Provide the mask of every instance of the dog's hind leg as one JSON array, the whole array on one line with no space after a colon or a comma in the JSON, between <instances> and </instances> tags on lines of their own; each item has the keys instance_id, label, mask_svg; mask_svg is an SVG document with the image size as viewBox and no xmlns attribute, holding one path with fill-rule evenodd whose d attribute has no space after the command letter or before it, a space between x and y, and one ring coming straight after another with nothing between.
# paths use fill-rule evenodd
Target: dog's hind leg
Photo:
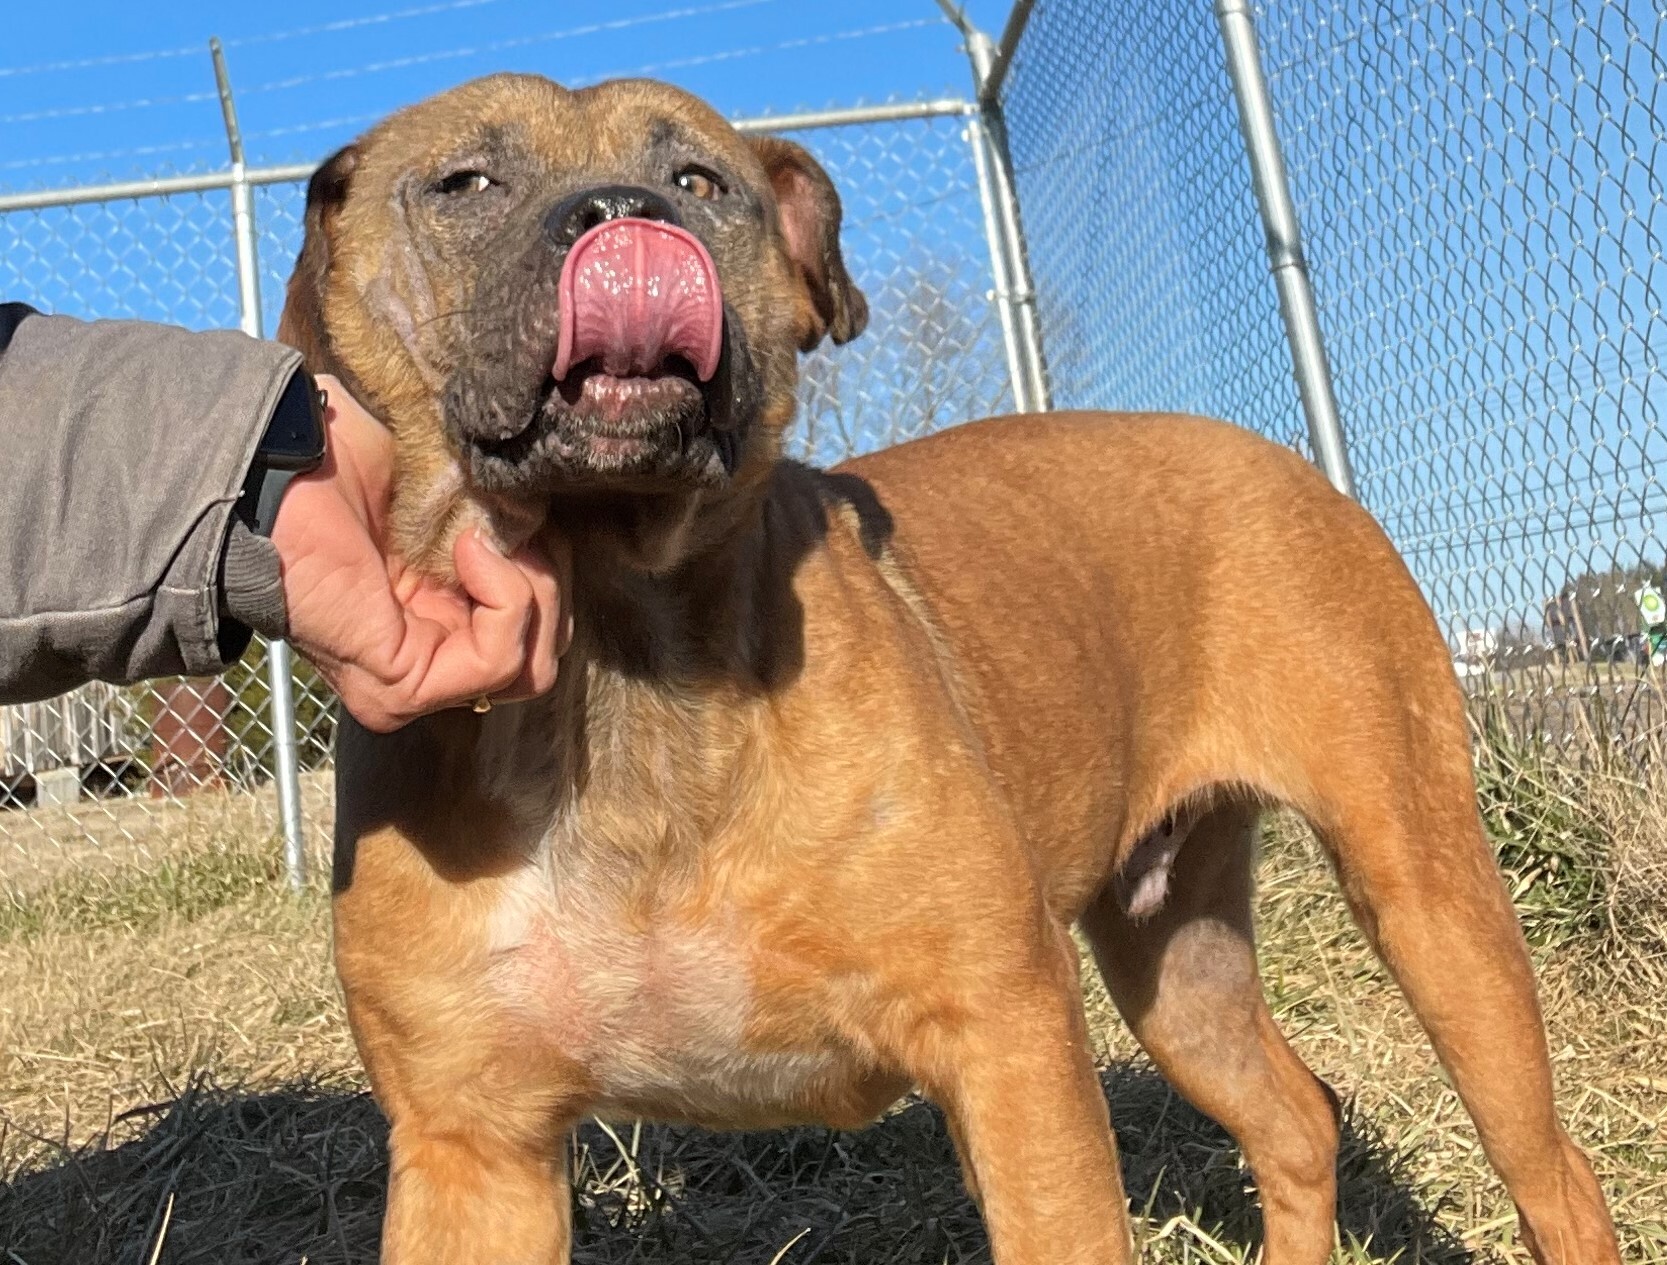
<instances>
[{"instance_id":1,"label":"dog's hind leg","mask_svg":"<svg viewBox=\"0 0 1667 1265\"><path fill-rule=\"evenodd\" d=\"M1416 741L1416 759L1383 734L1330 741L1325 759L1309 762L1314 799L1302 806L1334 860L1351 910L1407 997L1478 1130L1486 1154L1520 1211L1522 1236L1539 1265L1619 1265L1611 1222L1590 1166L1558 1124L1545 1034L1525 942L1476 810L1467 735L1456 707L1447 723L1427 725Z\"/></svg>"},{"instance_id":2,"label":"dog's hind leg","mask_svg":"<svg viewBox=\"0 0 1667 1265\"><path fill-rule=\"evenodd\" d=\"M1250 806L1226 803L1209 810L1188 832L1170 866L1167 896L1148 918L1132 916L1115 882L1090 907L1081 921L1112 997L1134 1033L1172 1085L1192 1103L1224 1126L1238 1140L1259 1187L1265 1220L1265 1261L1270 1265L1324 1265L1334 1243L1335 1159L1338 1137L1335 1099L1286 1044L1265 1004L1257 969L1251 922L1252 872L1257 814Z\"/></svg>"}]
</instances>

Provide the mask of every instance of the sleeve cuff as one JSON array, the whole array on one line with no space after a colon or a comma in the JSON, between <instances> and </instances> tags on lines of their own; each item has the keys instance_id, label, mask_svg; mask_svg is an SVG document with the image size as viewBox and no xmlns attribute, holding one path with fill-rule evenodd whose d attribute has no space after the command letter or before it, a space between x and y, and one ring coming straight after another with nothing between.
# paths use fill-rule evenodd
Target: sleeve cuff
<instances>
[{"instance_id":1,"label":"sleeve cuff","mask_svg":"<svg viewBox=\"0 0 1667 1265\"><path fill-rule=\"evenodd\" d=\"M222 653L231 648L236 652L225 656L227 663L236 659L247 645L251 631L276 640L288 635L287 611L278 552L271 541L252 532L244 521L233 516L220 563L220 612L223 616L219 636ZM231 644L240 636L242 645Z\"/></svg>"}]
</instances>

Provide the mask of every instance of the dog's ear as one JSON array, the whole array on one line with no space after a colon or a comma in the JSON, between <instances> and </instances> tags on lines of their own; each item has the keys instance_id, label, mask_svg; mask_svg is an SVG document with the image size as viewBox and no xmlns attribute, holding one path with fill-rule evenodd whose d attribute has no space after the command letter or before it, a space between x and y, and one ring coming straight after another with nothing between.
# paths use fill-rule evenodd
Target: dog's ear
<instances>
[{"instance_id":1,"label":"dog's ear","mask_svg":"<svg viewBox=\"0 0 1667 1265\"><path fill-rule=\"evenodd\" d=\"M302 247L289 281L277 339L299 350L311 372L341 374L342 368L336 361L324 319L324 305L336 218L346 198L350 180L358 164L359 152L355 145L348 145L329 158L313 175L308 185Z\"/></svg>"},{"instance_id":2,"label":"dog's ear","mask_svg":"<svg viewBox=\"0 0 1667 1265\"><path fill-rule=\"evenodd\" d=\"M776 137L759 137L751 141L769 179L779 212L779 226L789 255L808 294L815 319L800 330L800 350L810 351L827 336L842 344L858 336L868 324L867 302L848 274L840 251L839 236L842 209L839 196L826 172L802 146Z\"/></svg>"}]
</instances>

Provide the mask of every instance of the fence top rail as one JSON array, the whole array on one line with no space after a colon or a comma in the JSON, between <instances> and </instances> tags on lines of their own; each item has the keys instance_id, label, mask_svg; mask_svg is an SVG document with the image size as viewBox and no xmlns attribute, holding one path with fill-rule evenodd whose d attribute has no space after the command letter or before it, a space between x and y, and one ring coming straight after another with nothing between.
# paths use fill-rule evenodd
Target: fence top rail
<instances>
[{"instance_id":1,"label":"fence top rail","mask_svg":"<svg viewBox=\"0 0 1667 1265\"><path fill-rule=\"evenodd\" d=\"M980 101L992 106L999 101L1004 83L1035 5L1035 0L1015 0L995 49L989 69L979 89Z\"/></svg>"},{"instance_id":2,"label":"fence top rail","mask_svg":"<svg viewBox=\"0 0 1667 1265\"><path fill-rule=\"evenodd\" d=\"M232 169L182 175L0 194L0 214L112 201L141 199L232 188L238 178ZM973 114L978 110L974 103L956 96L922 100L745 118L732 121L737 130L746 133L798 131ZM244 169L243 180L251 186L305 181L317 169L317 162Z\"/></svg>"}]
</instances>

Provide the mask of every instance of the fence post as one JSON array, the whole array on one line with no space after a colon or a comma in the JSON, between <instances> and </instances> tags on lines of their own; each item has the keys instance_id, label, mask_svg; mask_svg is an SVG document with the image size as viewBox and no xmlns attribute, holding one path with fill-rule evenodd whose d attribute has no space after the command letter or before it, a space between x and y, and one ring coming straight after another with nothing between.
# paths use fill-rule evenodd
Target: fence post
<instances>
[{"instance_id":1,"label":"fence post","mask_svg":"<svg viewBox=\"0 0 1667 1265\"><path fill-rule=\"evenodd\" d=\"M1000 198L991 169L993 164L986 134L985 120L977 113L968 117L967 137L972 149L990 259L991 278L1016 412L1032 411L1029 376L1021 348L1016 309L1011 300L1014 288L1010 274L1005 239L999 207Z\"/></svg>"},{"instance_id":2,"label":"fence post","mask_svg":"<svg viewBox=\"0 0 1667 1265\"><path fill-rule=\"evenodd\" d=\"M269 719L275 754L275 778L285 849L286 877L290 888L299 890L305 882L304 825L300 793L291 650L286 641L274 640L268 645ZM239 289L240 325L244 333L256 338L264 336L259 283L259 261L251 194L235 107L220 41L216 38L209 41L231 158L231 191Z\"/></svg>"},{"instance_id":3,"label":"fence post","mask_svg":"<svg viewBox=\"0 0 1667 1265\"><path fill-rule=\"evenodd\" d=\"M1315 457L1334 487L1352 498L1357 495L1335 396L1332 375L1320 328L1298 220L1274 122L1271 102L1263 70L1250 0L1216 0L1215 8L1237 104L1243 138L1265 234L1269 265L1276 283L1294 371Z\"/></svg>"},{"instance_id":4,"label":"fence post","mask_svg":"<svg viewBox=\"0 0 1667 1265\"><path fill-rule=\"evenodd\" d=\"M947 0L938 0L949 19L965 36L979 108L969 127L1004 338L1017 411L1047 411L1051 404L1034 290L999 92L1035 0L1017 0L1011 12L999 47Z\"/></svg>"}]
</instances>

